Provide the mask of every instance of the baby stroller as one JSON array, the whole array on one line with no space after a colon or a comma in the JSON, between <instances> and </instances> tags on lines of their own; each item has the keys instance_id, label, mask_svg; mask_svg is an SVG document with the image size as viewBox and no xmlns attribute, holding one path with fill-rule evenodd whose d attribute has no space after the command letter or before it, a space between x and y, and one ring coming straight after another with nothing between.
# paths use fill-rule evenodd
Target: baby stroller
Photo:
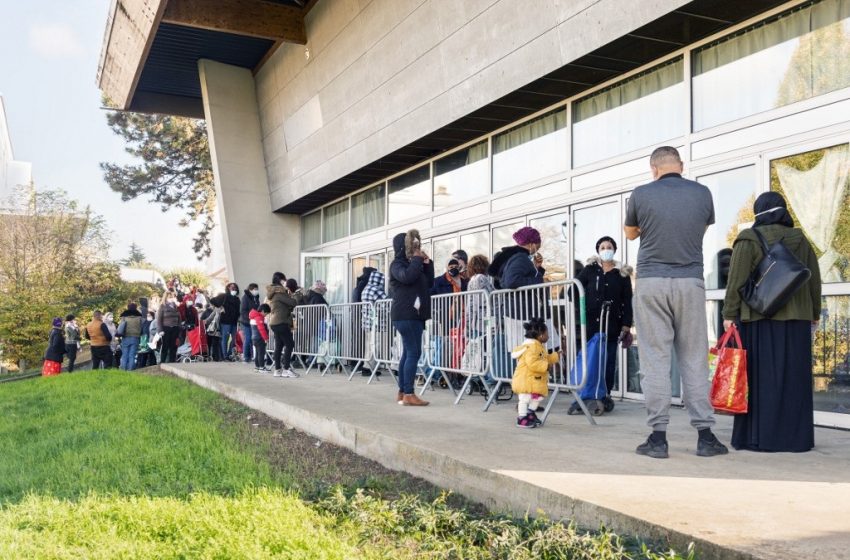
<instances>
[{"instance_id":1,"label":"baby stroller","mask_svg":"<svg viewBox=\"0 0 850 560\"><path fill-rule=\"evenodd\" d=\"M211 361L210 352L204 321L200 321L197 327L187 331L186 340L177 350L178 360L183 363L200 362Z\"/></svg>"}]
</instances>

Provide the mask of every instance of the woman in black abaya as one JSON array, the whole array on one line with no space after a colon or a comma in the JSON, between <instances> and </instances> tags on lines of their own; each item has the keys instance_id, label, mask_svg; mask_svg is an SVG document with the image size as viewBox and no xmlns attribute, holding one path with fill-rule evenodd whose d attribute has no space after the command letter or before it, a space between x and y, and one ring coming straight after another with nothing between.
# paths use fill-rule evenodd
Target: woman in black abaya
<instances>
[{"instance_id":1,"label":"woman in black abaya","mask_svg":"<svg viewBox=\"0 0 850 560\"><path fill-rule=\"evenodd\" d=\"M801 229L795 228L784 198L777 192L768 192L759 196L754 204L755 220L753 227L762 233L769 247L781 239L787 248L812 271L811 278L794 294L789 302L771 318L762 316L742 301L739 290L764 256L763 250L752 228L741 231L734 243L723 313L725 329L734 321L738 322L743 345L747 352L749 393L747 414L735 415L731 446L738 450L804 452L814 447L812 368L812 330L821 315L821 279L816 255Z\"/></svg>"}]
</instances>

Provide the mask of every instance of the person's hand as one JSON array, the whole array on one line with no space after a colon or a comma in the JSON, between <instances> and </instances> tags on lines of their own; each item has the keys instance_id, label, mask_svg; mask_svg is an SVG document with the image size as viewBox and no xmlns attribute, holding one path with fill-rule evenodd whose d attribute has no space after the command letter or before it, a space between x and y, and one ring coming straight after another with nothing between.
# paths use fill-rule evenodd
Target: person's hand
<instances>
[{"instance_id":1,"label":"person's hand","mask_svg":"<svg viewBox=\"0 0 850 560\"><path fill-rule=\"evenodd\" d=\"M728 320L724 320L723 323L724 332L730 329L733 324L733 322L734 321L726 319Z\"/></svg>"},{"instance_id":2,"label":"person's hand","mask_svg":"<svg viewBox=\"0 0 850 560\"><path fill-rule=\"evenodd\" d=\"M621 328L623 334L626 334L630 332L631 331L631 327L627 326L623 326L622 329Z\"/></svg>"},{"instance_id":3,"label":"person's hand","mask_svg":"<svg viewBox=\"0 0 850 560\"><path fill-rule=\"evenodd\" d=\"M533 261L535 266L538 268L541 268L543 264L543 258L541 254L539 253L535 253Z\"/></svg>"}]
</instances>

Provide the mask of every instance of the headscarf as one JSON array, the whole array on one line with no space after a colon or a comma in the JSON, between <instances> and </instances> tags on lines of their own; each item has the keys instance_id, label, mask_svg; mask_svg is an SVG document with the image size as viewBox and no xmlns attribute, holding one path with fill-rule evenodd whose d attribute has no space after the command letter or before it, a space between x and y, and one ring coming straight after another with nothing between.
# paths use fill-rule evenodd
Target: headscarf
<instances>
[{"instance_id":1,"label":"headscarf","mask_svg":"<svg viewBox=\"0 0 850 560\"><path fill-rule=\"evenodd\" d=\"M754 203L755 220L754 226L762 226L774 224L778 224L790 227L794 227L794 222L790 214L787 209L787 203L781 194L772 191L766 192L758 196Z\"/></svg>"},{"instance_id":2,"label":"headscarf","mask_svg":"<svg viewBox=\"0 0 850 560\"><path fill-rule=\"evenodd\" d=\"M327 292L327 287L325 283L321 280L316 280L313 285L312 289L313 291L323 295Z\"/></svg>"},{"instance_id":3,"label":"headscarf","mask_svg":"<svg viewBox=\"0 0 850 560\"><path fill-rule=\"evenodd\" d=\"M53 328L60 328L63 326L63 322L61 318L62 317L57 317L53 318L52 323Z\"/></svg>"}]
</instances>

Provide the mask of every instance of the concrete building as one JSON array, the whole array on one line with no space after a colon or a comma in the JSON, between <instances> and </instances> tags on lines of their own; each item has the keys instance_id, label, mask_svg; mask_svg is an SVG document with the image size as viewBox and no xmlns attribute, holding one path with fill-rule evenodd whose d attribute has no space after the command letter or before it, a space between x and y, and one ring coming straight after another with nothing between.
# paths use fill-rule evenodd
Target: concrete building
<instances>
[{"instance_id":1,"label":"concrete building","mask_svg":"<svg viewBox=\"0 0 850 560\"><path fill-rule=\"evenodd\" d=\"M32 179L32 163L15 160L6 114L5 103L2 95L0 95L0 208L4 205L6 200L11 196L17 187L30 185Z\"/></svg>"},{"instance_id":2,"label":"concrete building","mask_svg":"<svg viewBox=\"0 0 850 560\"><path fill-rule=\"evenodd\" d=\"M594 253L594 240L605 234L619 240L620 258L634 263L639 244L622 236L623 213L631 190L648 180L647 156L657 145L677 145L685 160L686 174L712 188L718 219L705 238L707 304L715 337L724 293L723 259L737 230L752 220L751 202L758 193L772 189L783 192L820 256L826 302L815 365L817 421L850 428L850 188L850 1L614 0L118 0L111 11L97 80L117 108L206 118L208 124L228 269L238 282L263 281L276 269L329 283L331 300L344 301L355 275L365 264L386 268L393 234L415 227L427 238L427 249L440 267L456 248L492 256L519 226L529 224L543 231L546 268L563 276ZM640 400L637 352L623 352L618 394Z\"/></svg>"}]
</instances>

